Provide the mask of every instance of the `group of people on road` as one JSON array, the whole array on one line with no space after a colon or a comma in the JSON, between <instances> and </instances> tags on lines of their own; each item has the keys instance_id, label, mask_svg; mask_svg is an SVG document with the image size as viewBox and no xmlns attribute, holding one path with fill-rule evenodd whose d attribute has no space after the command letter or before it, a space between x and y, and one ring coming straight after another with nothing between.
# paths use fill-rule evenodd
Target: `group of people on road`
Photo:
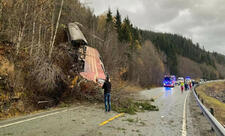
<instances>
[{"instance_id":1,"label":"group of people on road","mask_svg":"<svg viewBox=\"0 0 225 136\"><path fill-rule=\"evenodd\" d=\"M184 81L186 82L182 82L180 83L181 89L182 94L185 88L185 92L186 91L190 89L191 91L192 87L192 82L188 82Z\"/></svg>"}]
</instances>

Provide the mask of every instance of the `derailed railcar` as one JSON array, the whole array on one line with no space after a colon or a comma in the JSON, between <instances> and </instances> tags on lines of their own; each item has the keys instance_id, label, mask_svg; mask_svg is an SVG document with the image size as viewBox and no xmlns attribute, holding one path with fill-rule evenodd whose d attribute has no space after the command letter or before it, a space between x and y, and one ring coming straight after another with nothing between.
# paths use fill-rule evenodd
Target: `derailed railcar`
<instances>
[{"instance_id":1,"label":"derailed railcar","mask_svg":"<svg viewBox=\"0 0 225 136\"><path fill-rule=\"evenodd\" d=\"M68 38L70 39L68 39L74 47L78 47L88 45L88 43L86 39L78 26L78 23L74 22L76 23L68 23L67 27L68 29Z\"/></svg>"},{"instance_id":2,"label":"derailed railcar","mask_svg":"<svg viewBox=\"0 0 225 136\"><path fill-rule=\"evenodd\" d=\"M84 72L81 72L80 75L88 80L93 80L91 81L97 82L101 84L103 83L106 77L105 72L104 66L100 58L100 54L99 53L96 49L91 47L87 47L87 50L85 60Z\"/></svg>"},{"instance_id":3,"label":"derailed railcar","mask_svg":"<svg viewBox=\"0 0 225 136\"><path fill-rule=\"evenodd\" d=\"M78 68L79 70L77 71L83 71L85 63L84 61L86 52L86 46L88 43L85 37L78 26L79 23L75 22L73 23L68 23L67 26L66 30L69 43L73 46L75 52L72 54L75 54L74 58L76 63L78 63L78 65L74 65L74 67L80 67Z\"/></svg>"},{"instance_id":4,"label":"derailed railcar","mask_svg":"<svg viewBox=\"0 0 225 136\"><path fill-rule=\"evenodd\" d=\"M69 23L67 26L67 31L68 39L71 44L75 49L77 56L76 54L76 59L80 62L82 66L82 70L80 73L81 76L86 79L89 80L102 84L106 77L104 66L100 58L101 58L99 53L96 49L86 45L88 45L88 43L85 37L78 26L79 23Z\"/></svg>"}]
</instances>

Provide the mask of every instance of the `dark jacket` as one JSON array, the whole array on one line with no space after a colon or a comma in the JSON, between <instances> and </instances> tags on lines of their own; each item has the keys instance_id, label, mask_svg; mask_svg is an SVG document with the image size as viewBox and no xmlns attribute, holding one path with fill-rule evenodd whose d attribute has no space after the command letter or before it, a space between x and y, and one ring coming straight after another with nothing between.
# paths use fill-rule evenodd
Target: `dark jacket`
<instances>
[{"instance_id":1,"label":"dark jacket","mask_svg":"<svg viewBox=\"0 0 225 136\"><path fill-rule=\"evenodd\" d=\"M104 88L104 94L112 92L111 91L111 83L109 81L105 81L102 87L103 90Z\"/></svg>"}]
</instances>

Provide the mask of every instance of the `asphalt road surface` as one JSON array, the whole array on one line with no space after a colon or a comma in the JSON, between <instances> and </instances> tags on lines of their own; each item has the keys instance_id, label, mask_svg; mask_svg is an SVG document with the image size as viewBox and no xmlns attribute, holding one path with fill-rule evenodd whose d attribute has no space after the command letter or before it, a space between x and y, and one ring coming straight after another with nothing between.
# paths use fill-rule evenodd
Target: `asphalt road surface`
<instances>
[{"instance_id":1,"label":"asphalt road surface","mask_svg":"<svg viewBox=\"0 0 225 136\"><path fill-rule=\"evenodd\" d=\"M174 88L159 88L143 91L138 96L138 98L148 100L154 97L155 101L154 104L159 107L159 111L141 112L134 115L123 114L118 116L118 113L113 112L107 113L104 112L104 105L94 104L70 107L33 115L2 121L0 121L0 136L106 136L164 136L209 136L213 135L210 130L211 129L205 118L202 116L191 91L187 91L181 92L178 86ZM106 121L106 124L101 126L100 124Z\"/></svg>"}]
</instances>

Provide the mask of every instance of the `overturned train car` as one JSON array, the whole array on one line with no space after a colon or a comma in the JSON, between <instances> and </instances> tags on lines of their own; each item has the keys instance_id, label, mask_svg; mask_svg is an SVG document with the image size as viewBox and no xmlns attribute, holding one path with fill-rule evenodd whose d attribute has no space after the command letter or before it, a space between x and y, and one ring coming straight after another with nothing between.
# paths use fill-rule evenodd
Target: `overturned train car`
<instances>
[{"instance_id":1,"label":"overturned train car","mask_svg":"<svg viewBox=\"0 0 225 136\"><path fill-rule=\"evenodd\" d=\"M102 84L104 81L106 77L104 66L101 59L100 55L97 49L96 49L86 45L88 45L88 43L86 39L78 26L79 23L69 23L67 26L67 33L69 42L70 42L75 49L77 56L76 54L76 59L80 62L82 69L80 72L80 74L83 78Z\"/></svg>"}]
</instances>

